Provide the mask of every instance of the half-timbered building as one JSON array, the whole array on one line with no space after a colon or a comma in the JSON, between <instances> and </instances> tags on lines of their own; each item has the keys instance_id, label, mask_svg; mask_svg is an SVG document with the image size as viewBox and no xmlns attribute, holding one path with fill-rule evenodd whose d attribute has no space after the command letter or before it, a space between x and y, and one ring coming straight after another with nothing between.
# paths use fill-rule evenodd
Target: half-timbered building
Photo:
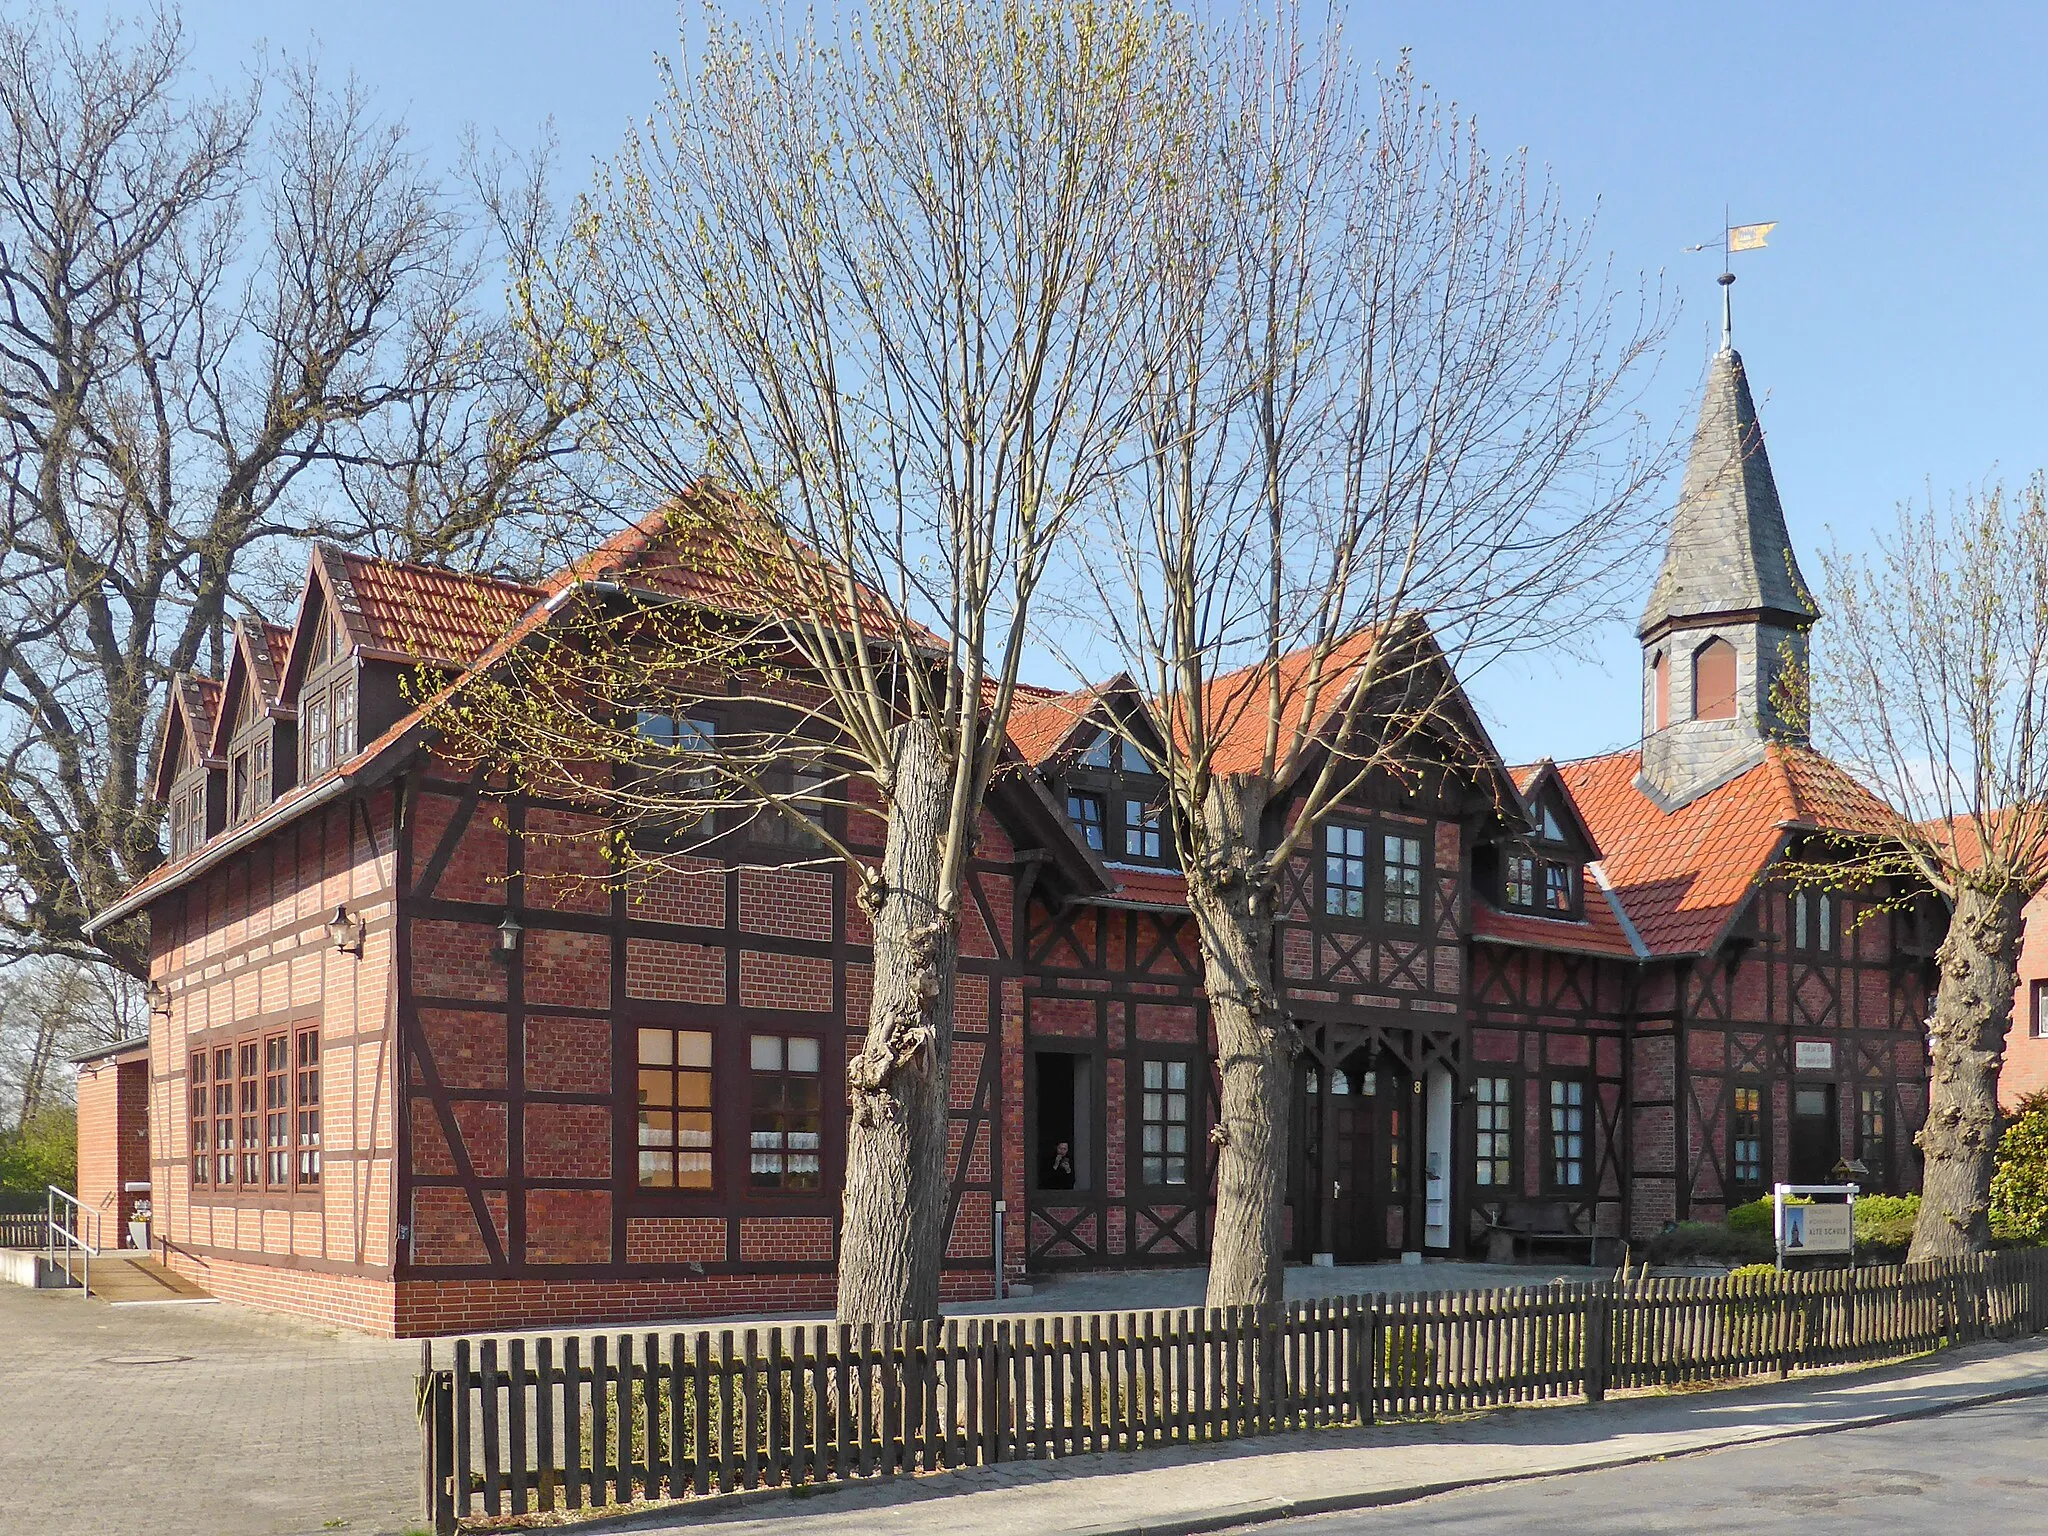
<instances>
[{"instance_id":1,"label":"half-timbered building","mask_svg":"<svg viewBox=\"0 0 2048 1536\"><path fill-rule=\"evenodd\" d=\"M657 517L533 587L316 548L292 626L238 625L226 679L180 678L170 694L155 784L171 815L170 859L96 921L146 920L152 959L147 1138L154 1232L169 1260L217 1293L395 1334L826 1305L833 1291L846 1067L867 1020L869 933L843 873L758 820L718 830L696 861L627 883L610 879L602 821L588 806L511 792L490 767L460 768L439 753L404 681L486 667L539 628L577 582L677 581ZM1882 828L1882 806L1805 742L1780 702L1817 616L1798 576L1740 358L1715 357L1666 556L1644 618L1641 742L1595 759L1509 768L1475 718L1418 748L1417 772L1368 782L1285 873L1275 959L1302 1034L1288 1179L1290 1256L1350 1261L1510 1252L1515 1235L1567 1230L1616 1243L1860 1156L1884 1189L1914 1184L1929 945L1837 896L1785 887L1772 871L1812 837ZM945 1294L986 1295L994 1272L1201 1264L1208 1245L1217 1089L1197 940L1156 782L1124 738L1150 728L1142 695L1122 679L1074 693L1024 689L1011 728L1017 761L993 789L968 890L952 1059L953 1199ZM717 701L674 729L717 735ZM847 811L834 830L859 847L869 819Z\"/></svg>"}]
</instances>

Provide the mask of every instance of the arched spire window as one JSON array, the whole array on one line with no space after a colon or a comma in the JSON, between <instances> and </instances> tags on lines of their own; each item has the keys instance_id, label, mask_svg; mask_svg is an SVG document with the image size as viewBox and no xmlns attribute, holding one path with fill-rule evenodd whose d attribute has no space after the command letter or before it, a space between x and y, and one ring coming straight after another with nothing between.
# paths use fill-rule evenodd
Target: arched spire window
<instances>
[{"instance_id":1,"label":"arched spire window","mask_svg":"<svg viewBox=\"0 0 2048 1536\"><path fill-rule=\"evenodd\" d=\"M1670 686L1668 653L1660 650L1653 659L1651 665L1652 705L1652 731L1661 731L1670 724Z\"/></svg>"},{"instance_id":2,"label":"arched spire window","mask_svg":"<svg viewBox=\"0 0 2048 1536\"><path fill-rule=\"evenodd\" d=\"M1698 649L1693 656L1693 715L1696 720L1734 719L1736 715L1736 693L1737 659L1734 647L1727 640L1714 638Z\"/></svg>"}]
</instances>

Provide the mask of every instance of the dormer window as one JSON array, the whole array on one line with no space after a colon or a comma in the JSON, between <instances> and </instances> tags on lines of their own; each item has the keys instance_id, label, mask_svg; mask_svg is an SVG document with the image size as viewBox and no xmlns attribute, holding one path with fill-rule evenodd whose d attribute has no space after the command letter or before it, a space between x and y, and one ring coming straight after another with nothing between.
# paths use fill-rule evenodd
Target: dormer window
<instances>
[{"instance_id":1,"label":"dormer window","mask_svg":"<svg viewBox=\"0 0 2048 1536\"><path fill-rule=\"evenodd\" d=\"M330 766L331 756L329 701L323 692L307 700L303 711L307 775L309 779L322 773Z\"/></svg>"},{"instance_id":2,"label":"dormer window","mask_svg":"<svg viewBox=\"0 0 2048 1536\"><path fill-rule=\"evenodd\" d=\"M1104 811L1102 795L1082 792L1070 792L1067 798L1068 816L1077 834L1088 848L1097 852L1105 852Z\"/></svg>"},{"instance_id":3,"label":"dormer window","mask_svg":"<svg viewBox=\"0 0 2048 1536\"><path fill-rule=\"evenodd\" d=\"M1110 861L1172 867L1175 853L1161 800L1159 779L1138 749L1109 730L1101 731L1075 761L1068 775L1067 814L1076 835L1087 847L1106 856Z\"/></svg>"},{"instance_id":4,"label":"dormer window","mask_svg":"<svg viewBox=\"0 0 2048 1536\"><path fill-rule=\"evenodd\" d=\"M1156 862L1161 858L1163 814L1161 808L1138 799L1125 799L1124 854L1129 859Z\"/></svg>"},{"instance_id":5,"label":"dormer window","mask_svg":"<svg viewBox=\"0 0 2048 1536\"><path fill-rule=\"evenodd\" d=\"M1589 853L1581 835L1569 825L1567 812L1553 797L1555 790L1541 786L1529 812L1535 828L1526 839L1497 845L1497 852L1475 863L1475 879L1479 888L1504 909L1569 920L1578 918L1582 911L1583 862Z\"/></svg>"},{"instance_id":6,"label":"dormer window","mask_svg":"<svg viewBox=\"0 0 2048 1536\"><path fill-rule=\"evenodd\" d=\"M1505 905L1524 910L1535 910L1537 903L1538 881L1538 861L1527 850L1512 850L1505 857L1503 863L1503 898Z\"/></svg>"},{"instance_id":7,"label":"dormer window","mask_svg":"<svg viewBox=\"0 0 2048 1536\"><path fill-rule=\"evenodd\" d=\"M196 852L206 840L205 782L202 777L197 783L178 791L171 801L171 857L175 860Z\"/></svg>"}]
</instances>

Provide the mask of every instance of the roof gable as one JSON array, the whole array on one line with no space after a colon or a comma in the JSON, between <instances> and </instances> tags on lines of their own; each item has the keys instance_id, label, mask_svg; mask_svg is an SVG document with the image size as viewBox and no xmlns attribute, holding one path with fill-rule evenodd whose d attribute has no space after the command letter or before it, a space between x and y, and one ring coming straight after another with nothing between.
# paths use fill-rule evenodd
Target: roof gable
<instances>
[{"instance_id":1,"label":"roof gable","mask_svg":"<svg viewBox=\"0 0 2048 1536\"><path fill-rule=\"evenodd\" d=\"M212 747L221 696L221 685L212 679L179 672L171 681L151 775L151 797L159 802L168 802L178 776L198 765L218 766L219 760Z\"/></svg>"},{"instance_id":2,"label":"roof gable","mask_svg":"<svg viewBox=\"0 0 2048 1536\"><path fill-rule=\"evenodd\" d=\"M1545 828L1545 811L1553 810L1563 836L1559 841L1578 846L1587 862L1601 858L1600 845L1585 820L1567 782L1552 759L1546 758L1535 764L1510 769L1509 773L1518 788L1533 831L1543 835Z\"/></svg>"},{"instance_id":3,"label":"roof gable","mask_svg":"<svg viewBox=\"0 0 2048 1536\"><path fill-rule=\"evenodd\" d=\"M375 659L425 664L456 671L476 663L549 593L546 588L351 553L316 543L309 559L308 576L278 684L281 697L294 700L319 643L322 621L331 622L344 646Z\"/></svg>"}]
</instances>

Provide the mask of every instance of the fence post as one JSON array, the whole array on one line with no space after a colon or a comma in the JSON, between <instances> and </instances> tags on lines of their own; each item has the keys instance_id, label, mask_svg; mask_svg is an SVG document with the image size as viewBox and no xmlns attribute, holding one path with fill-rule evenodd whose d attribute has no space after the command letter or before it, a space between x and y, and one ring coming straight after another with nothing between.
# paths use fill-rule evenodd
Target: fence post
<instances>
[{"instance_id":1,"label":"fence post","mask_svg":"<svg viewBox=\"0 0 2048 1536\"><path fill-rule=\"evenodd\" d=\"M1604 1401L1608 1373L1609 1339L1611 1315L1609 1289L1607 1282L1599 1282L1587 1288L1584 1330L1584 1395L1590 1404Z\"/></svg>"},{"instance_id":2,"label":"fence post","mask_svg":"<svg viewBox=\"0 0 2048 1536\"><path fill-rule=\"evenodd\" d=\"M433 1499L431 1518L435 1536L455 1536L457 1529L457 1506L455 1486L454 1389L452 1372L441 1370L432 1375Z\"/></svg>"},{"instance_id":3,"label":"fence post","mask_svg":"<svg viewBox=\"0 0 2048 1536\"><path fill-rule=\"evenodd\" d=\"M1379 1305L1375 1300L1369 1307L1365 1344L1365 1360L1362 1375L1366 1397L1362 1423L1369 1425L1375 1423L1379 1390L1380 1363L1383 1353L1384 1317Z\"/></svg>"},{"instance_id":4,"label":"fence post","mask_svg":"<svg viewBox=\"0 0 2048 1536\"><path fill-rule=\"evenodd\" d=\"M1373 1396L1370 1383L1370 1308L1355 1297L1347 1307L1345 1319L1345 1379L1350 1417L1357 1423L1370 1424L1373 1420Z\"/></svg>"},{"instance_id":5,"label":"fence post","mask_svg":"<svg viewBox=\"0 0 2048 1536\"><path fill-rule=\"evenodd\" d=\"M421 1427L421 1516L431 1528L435 1512L435 1462L436 1454L434 1377L431 1339L422 1339L420 1349L420 1368L416 1380L416 1413Z\"/></svg>"}]
</instances>

